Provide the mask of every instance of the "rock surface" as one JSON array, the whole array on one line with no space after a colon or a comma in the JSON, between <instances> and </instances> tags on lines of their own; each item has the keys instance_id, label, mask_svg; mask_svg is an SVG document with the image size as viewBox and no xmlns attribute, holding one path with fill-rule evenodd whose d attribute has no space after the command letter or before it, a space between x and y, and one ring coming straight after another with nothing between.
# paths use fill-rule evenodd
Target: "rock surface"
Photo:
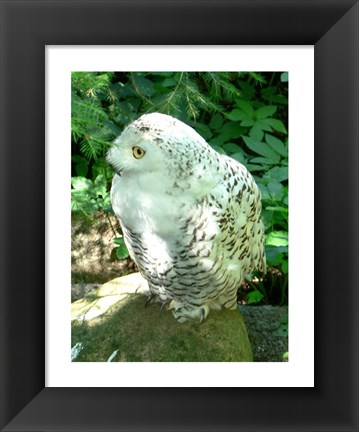
<instances>
[{"instance_id":1,"label":"rock surface","mask_svg":"<svg viewBox=\"0 0 359 432\"><path fill-rule=\"evenodd\" d=\"M136 273L115 279L91 291L83 298L72 303L72 347L76 347L74 360L92 362L100 361L171 362L245 362L252 361L252 353L243 317L239 311L212 311L204 322L191 321L181 324L177 323L171 312L164 309L160 310L160 305L155 303L144 306L147 298L148 288L146 281Z\"/></svg>"},{"instance_id":2,"label":"rock surface","mask_svg":"<svg viewBox=\"0 0 359 432\"><path fill-rule=\"evenodd\" d=\"M284 353L288 352L288 306L272 306L268 305L260 306L241 306L239 308L244 318L253 352L253 357L255 362L275 362L288 361L283 357Z\"/></svg>"}]
</instances>

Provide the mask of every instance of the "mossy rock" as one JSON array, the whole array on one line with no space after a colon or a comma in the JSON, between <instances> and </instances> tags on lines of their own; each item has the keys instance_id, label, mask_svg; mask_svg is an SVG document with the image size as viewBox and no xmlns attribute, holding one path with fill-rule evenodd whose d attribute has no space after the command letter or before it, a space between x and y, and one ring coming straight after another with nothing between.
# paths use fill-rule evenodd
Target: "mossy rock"
<instances>
[{"instance_id":1,"label":"mossy rock","mask_svg":"<svg viewBox=\"0 0 359 432\"><path fill-rule=\"evenodd\" d=\"M119 361L132 362L224 362L243 362L252 361L252 353L244 321L241 312L224 310L218 312L212 311L204 322L191 321L181 324L176 321L171 312L160 308L160 304L152 303L144 306L147 299L148 289L146 281L137 273L131 275L115 279L103 285L84 298L72 303L72 347L76 346L79 353L74 361L89 362Z\"/></svg>"}]
</instances>

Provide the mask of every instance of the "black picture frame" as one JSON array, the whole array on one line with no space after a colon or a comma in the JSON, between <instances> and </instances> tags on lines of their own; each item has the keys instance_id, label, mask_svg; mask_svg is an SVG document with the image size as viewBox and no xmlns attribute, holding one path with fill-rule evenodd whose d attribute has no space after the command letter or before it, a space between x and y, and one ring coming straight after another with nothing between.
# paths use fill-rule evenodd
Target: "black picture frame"
<instances>
[{"instance_id":1,"label":"black picture frame","mask_svg":"<svg viewBox=\"0 0 359 432\"><path fill-rule=\"evenodd\" d=\"M358 141L358 1L335 0L329 1L296 0L278 1L176 1L112 1L104 0L84 1L11 1L1 0L1 323L1 430L8 431L227 431L313 431L358 431ZM178 45L314 45L315 55L315 388L225 388L211 388L211 377L206 388L45 388L45 175L45 45L118 45L157 44Z\"/></svg>"}]
</instances>

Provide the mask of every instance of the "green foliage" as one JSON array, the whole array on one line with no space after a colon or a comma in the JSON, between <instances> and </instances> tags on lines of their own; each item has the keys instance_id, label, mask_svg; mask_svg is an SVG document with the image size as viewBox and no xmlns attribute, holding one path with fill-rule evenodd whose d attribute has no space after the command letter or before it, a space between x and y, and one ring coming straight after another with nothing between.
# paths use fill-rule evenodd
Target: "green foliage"
<instances>
[{"instance_id":1,"label":"green foliage","mask_svg":"<svg viewBox=\"0 0 359 432\"><path fill-rule=\"evenodd\" d=\"M106 151L113 140L127 124L144 113L157 111L175 116L193 127L214 149L235 159L244 164L254 176L262 194L263 216L266 232L266 249L268 272L264 278L258 275L259 283L252 287L247 299L249 304L268 303L284 304L287 300L288 270L288 133L287 129L288 115L288 73L219 72L73 72L72 77L72 190L72 211L90 215L99 210L110 211L109 190L113 172L105 160ZM120 236L115 241L117 247L116 256L121 259L127 255Z\"/></svg>"},{"instance_id":2,"label":"green foliage","mask_svg":"<svg viewBox=\"0 0 359 432\"><path fill-rule=\"evenodd\" d=\"M124 259L129 257L129 254L126 245L125 245L123 237L118 237L114 239L114 243L117 245L116 252L116 256L119 260Z\"/></svg>"},{"instance_id":3,"label":"green foliage","mask_svg":"<svg viewBox=\"0 0 359 432\"><path fill-rule=\"evenodd\" d=\"M253 289L252 291L248 293L247 298L247 302L248 304L252 304L259 303L264 297L264 295L261 291L257 289Z\"/></svg>"},{"instance_id":4,"label":"green foliage","mask_svg":"<svg viewBox=\"0 0 359 432\"><path fill-rule=\"evenodd\" d=\"M108 73L74 72L72 75L72 114L71 118L72 124L72 140L73 144L78 145L82 154L88 159L95 159L104 154L109 144L113 138L121 132L114 122L111 113L111 108L116 100L111 91L111 80L114 73Z\"/></svg>"},{"instance_id":5,"label":"green foliage","mask_svg":"<svg viewBox=\"0 0 359 432\"><path fill-rule=\"evenodd\" d=\"M110 195L108 191L106 179L103 174L98 174L94 181L84 177L72 177L71 181L72 187L71 193L72 203L72 212L82 213L85 216L90 216L101 210L107 213L111 211L111 206Z\"/></svg>"}]
</instances>

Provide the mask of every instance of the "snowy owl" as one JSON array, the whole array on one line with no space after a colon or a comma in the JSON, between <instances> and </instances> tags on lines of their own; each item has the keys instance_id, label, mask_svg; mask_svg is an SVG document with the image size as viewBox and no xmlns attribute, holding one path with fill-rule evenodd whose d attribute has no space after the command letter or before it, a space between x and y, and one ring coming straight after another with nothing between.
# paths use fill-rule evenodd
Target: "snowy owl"
<instances>
[{"instance_id":1,"label":"snowy owl","mask_svg":"<svg viewBox=\"0 0 359 432\"><path fill-rule=\"evenodd\" d=\"M151 113L142 116L125 128L122 134L116 139L107 156L109 162L115 169L111 192L112 207L120 222L128 250L143 276L148 282L152 298L166 304L180 323L190 318L202 320L207 317L210 310L237 309L237 290L245 275L255 270L265 272L266 264L264 249L264 230L261 220L261 197L260 192L252 176L242 164L213 150L196 131L182 122L170 116L158 113Z\"/></svg>"}]
</instances>

